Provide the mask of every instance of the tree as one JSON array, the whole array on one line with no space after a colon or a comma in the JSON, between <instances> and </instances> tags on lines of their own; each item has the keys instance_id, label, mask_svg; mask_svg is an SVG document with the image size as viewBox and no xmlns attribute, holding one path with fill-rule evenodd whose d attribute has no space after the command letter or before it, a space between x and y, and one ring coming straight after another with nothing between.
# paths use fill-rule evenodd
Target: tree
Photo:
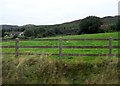
<instances>
[{"instance_id":1,"label":"tree","mask_svg":"<svg viewBox=\"0 0 120 86\"><path fill-rule=\"evenodd\" d=\"M39 37L40 38L44 36L42 35L46 32L45 28L39 28L35 27L34 29L33 27L34 35L35 37Z\"/></svg>"},{"instance_id":2,"label":"tree","mask_svg":"<svg viewBox=\"0 0 120 86\"><path fill-rule=\"evenodd\" d=\"M1 31L0 32L2 32L2 35L0 37L2 36L3 39L5 35L5 30L1 29L3 30Z\"/></svg>"},{"instance_id":3,"label":"tree","mask_svg":"<svg viewBox=\"0 0 120 86\"><path fill-rule=\"evenodd\" d=\"M110 30L108 31L117 31L117 24L113 25L110 25Z\"/></svg>"},{"instance_id":4,"label":"tree","mask_svg":"<svg viewBox=\"0 0 120 86\"><path fill-rule=\"evenodd\" d=\"M26 37L30 37L34 36L35 32L34 34L34 30L30 29L26 29L24 34Z\"/></svg>"},{"instance_id":5,"label":"tree","mask_svg":"<svg viewBox=\"0 0 120 86\"><path fill-rule=\"evenodd\" d=\"M60 27L62 28L55 28L55 34L60 35L65 34L66 33L65 29L67 28L63 27Z\"/></svg>"},{"instance_id":6,"label":"tree","mask_svg":"<svg viewBox=\"0 0 120 86\"><path fill-rule=\"evenodd\" d=\"M118 21L116 25L116 30L119 31L120 31L120 18L118 18Z\"/></svg>"},{"instance_id":7,"label":"tree","mask_svg":"<svg viewBox=\"0 0 120 86\"><path fill-rule=\"evenodd\" d=\"M12 39L14 39L18 37L18 36L19 35L15 34Z\"/></svg>"},{"instance_id":8,"label":"tree","mask_svg":"<svg viewBox=\"0 0 120 86\"><path fill-rule=\"evenodd\" d=\"M48 30L44 35L45 36L49 36L47 37L54 36L56 35L55 31L51 29L52 30Z\"/></svg>"},{"instance_id":9,"label":"tree","mask_svg":"<svg viewBox=\"0 0 120 86\"><path fill-rule=\"evenodd\" d=\"M118 17L118 20L116 24L111 25L111 26L110 30L113 31L120 31L120 19Z\"/></svg>"},{"instance_id":10,"label":"tree","mask_svg":"<svg viewBox=\"0 0 120 86\"><path fill-rule=\"evenodd\" d=\"M96 33L100 32L100 27L102 23L101 19L99 17L93 16L89 16L85 18L81 21L80 26L80 30L79 34L85 33L88 34Z\"/></svg>"}]
</instances>

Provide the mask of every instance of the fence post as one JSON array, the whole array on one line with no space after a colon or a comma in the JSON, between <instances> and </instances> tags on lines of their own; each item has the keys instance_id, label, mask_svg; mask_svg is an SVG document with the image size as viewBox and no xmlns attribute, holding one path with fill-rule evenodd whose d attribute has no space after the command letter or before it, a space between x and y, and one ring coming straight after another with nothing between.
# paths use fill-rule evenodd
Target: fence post
<instances>
[{"instance_id":1,"label":"fence post","mask_svg":"<svg viewBox=\"0 0 120 86\"><path fill-rule=\"evenodd\" d=\"M110 37L109 40L109 57L113 56L112 55L112 37Z\"/></svg>"},{"instance_id":2,"label":"fence post","mask_svg":"<svg viewBox=\"0 0 120 86\"><path fill-rule=\"evenodd\" d=\"M16 38L16 42L15 51L15 57L17 58L19 55L19 38Z\"/></svg>"},{"instance_id":3,"label":"fence post","mask_svg":"<svg viewBox=\"0 0 120 86\"><path fill-rule=\"evenodd\" d=\"M62 37L60 37L59 42L59 57L62 58Z\"/></svg>"}]
</instances>

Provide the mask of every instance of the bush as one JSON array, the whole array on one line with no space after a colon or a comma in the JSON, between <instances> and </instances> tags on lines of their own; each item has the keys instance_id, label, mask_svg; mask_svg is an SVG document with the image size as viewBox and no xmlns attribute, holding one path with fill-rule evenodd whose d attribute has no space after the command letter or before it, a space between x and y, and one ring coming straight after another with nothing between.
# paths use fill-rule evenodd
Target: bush
<instances>
[{"instance_id":1,"label":"bush","mask_svg":"<svg viewBox=\"0 0 120 86\"><path fill-rule=\"evenodd\" d=\"M35 35L34 30L30 29L26 29L24 33L24 36L29 37L34 36Z\"/></svg>"},{"instance_id":2,"label":"bush","mask_svg":"<svg viewBox=\"0 0 120 86\"><path fill-rule=\"evenodd\" d=\"M116 30L119 31L120 31L120 18L118 18L118 21L116 25Z\"/></svg>"},{"instance_id":3,"label":"bush","mask_svg":"<svg viewBox=\"0 0 120 86\"><path fill-rule=\"evenodd\" d=\"M91 16L87 17L81 21L80 26L80 34L84 33L89 34L101 32L100 29L100 25L101 27L102 22L100 18L95 16Z\"/></svg>"}]
</instances>

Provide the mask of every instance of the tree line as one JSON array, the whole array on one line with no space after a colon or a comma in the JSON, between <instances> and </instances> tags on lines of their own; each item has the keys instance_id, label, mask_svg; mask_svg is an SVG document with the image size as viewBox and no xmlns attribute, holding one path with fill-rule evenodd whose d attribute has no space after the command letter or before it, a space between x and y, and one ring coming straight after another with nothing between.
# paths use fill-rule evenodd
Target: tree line
<instances>
[{"instance_id":1,"label":"tree line","mask_svg":"<svg viewBox=\"0 0 120 86\"><path fill-rule=\"evenodd\" d=\"M47 37L61 35L75 35L86 34L101 33L115 31L120 31L120 21L119 17L117 22L113 24L109 24L103 21L103 19L95 16L89 16L81 20L77 23L73 24L72 21L70 24L54 25L47 25L41 26L31 25L27 25L19 27L7 29L2 29L2 37L6 36L5 35L10 33L11 32L15 32L19 31L20 32L24 32L24 37L22 38L36 38ZM18 37L19 36L15 36L14 38Z\"/></svg>"}]
</instances>

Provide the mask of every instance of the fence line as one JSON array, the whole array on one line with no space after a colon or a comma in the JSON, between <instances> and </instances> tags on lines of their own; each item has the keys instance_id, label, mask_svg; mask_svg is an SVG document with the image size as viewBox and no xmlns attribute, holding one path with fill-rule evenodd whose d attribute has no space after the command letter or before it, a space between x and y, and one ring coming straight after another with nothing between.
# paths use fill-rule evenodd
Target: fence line
<instances>
[{"instance_id":1,"label":"fence line","mask_svg":"<svg viewBox=\"0 0 120 86\"><path fill-rule=\"evenodd\" d=\"M64 39L60 37L60 39L44 39L38 40L41 41L41 40L43 41L47 40L45 41L52 40L59 40L59 46L19 46L19 41L20 41L17 37L16 40L16 45L14 46L2 46L2 48L15 48L15 53L4 53L4 52L1 54L15 54L15 57L18 57L20 55L27 55L25 54L30 55L34 55L34 53L21 53L19 52L19 48L59 48L59 54L50 54L52 55L56 55L60 57L61 59L63 55L64 56L111 56L109 57L114 56L120 56L120 54L112 54L112 49L115 48L120 48L120 46L112 46L112 41L115 40L120 40L120 38L116 39L118 38L114 38L114 40L112 37L108 38L99 38L95 39L89 38L76 39L72 39L68 38L70 39L65 39L64 37ZM62 51L63 48L108 48L109 49L109 53L107 54L63 54ZM62 46L62 41L64 41L65 40L74 40L72 41L79 40L105 40L109 41L109 46ZM36 54L39 55L44 55L42 54ZM43 54L46 55L50 55L48 54Z\"/></svg>"},{"instance_id":2,"label":"fence line","mask_svg":"<svg viewBox=\"0 0 120 86\"><path fill-rule=\"evenodd\" d=\"M62 46L62 48L109 48L109 46ZM59 48L59 46L18 46L18 48ZM2 46L2 48L15 48L17 46ZM112 48L120 48L120 46L112 46Z\"/></svg>"},{"instance_id":3,"label":"fence line","mask_svg":"<svg viewBox=\"0 0 120 86\"><path fill-rule=\"evenodd\" d=\"M66 41L69 40L73 41L86 40L109 40L109 38L63 38L61 39ZM33 38L34 41L55 41L56 39L56 41L60 39L58 38L41 38L39 39L34 40ZM11 41L16 41L14 39L10 40L3 39L2 41L4 42ZM21 39L21 41L31 41L32 39L31 40L29 39ZM120 40L120 38L113 38L113 40Z\"/></svg>"},{"instance_id":4,"label":"fence line","mask_svg":"<svg viewBox=\"0 0 120 86\"><path fill-rule=\"evenodd\" d=\"M62 54L62 56L109 56L109 54ZM40 54L28 53L19 53L19 55L48 55L59 56L59 54L47 54L43 53L45 54ZM16 54L14 53L0 53L1 54L14 55ZM120 56L120 54L111 54L111 56Z\"/></svg>"}]
</instances>

